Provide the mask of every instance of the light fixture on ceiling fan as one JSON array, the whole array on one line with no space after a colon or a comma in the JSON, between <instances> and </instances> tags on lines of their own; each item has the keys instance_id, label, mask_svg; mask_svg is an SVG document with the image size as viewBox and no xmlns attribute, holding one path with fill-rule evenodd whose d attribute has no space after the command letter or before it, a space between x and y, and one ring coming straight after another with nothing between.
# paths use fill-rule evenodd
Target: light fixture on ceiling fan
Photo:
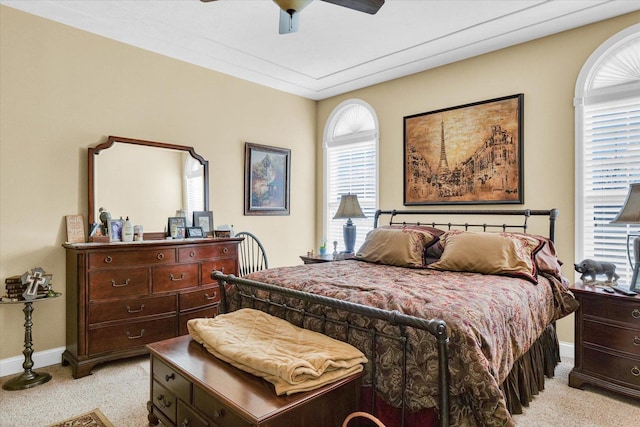
<instances>
[{"instance_id":1,"label":"light fixture on ceiling fan","mask_svg":"<svg viewBox=\"0 0 640 427\"><path fill-rule=\"evenodd\" d=\"M280 34L285 34L297 32L299 27L299 13L313 0L272 0L281 8L280 15L279 30ZM385 0L320 0L332 4L342 6L354 10L370 14L376 14L385 2ZM217 0L200 0L203 2L209 2Z\"/></svg>"}]
</instances>

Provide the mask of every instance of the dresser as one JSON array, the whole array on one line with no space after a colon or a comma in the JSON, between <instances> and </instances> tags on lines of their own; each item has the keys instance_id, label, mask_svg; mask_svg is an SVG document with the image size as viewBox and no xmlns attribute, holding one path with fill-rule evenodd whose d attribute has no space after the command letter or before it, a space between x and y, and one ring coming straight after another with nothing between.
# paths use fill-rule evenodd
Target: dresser
<instances>
[{"instance_id":1,"label":"dresser","mask_svg":"<svg viewBox=\"0 0 640 427\"><path fill-rule=\"evenodd\" d=\"M362 372L310 391L280 396L276 395L273 385L263 379L244 372L216 358L188 336L183 336L147 345L151 356L151 400L148 404L150 425L157 425L160 420L163 426L216 427L315 427L340 426L348 414L358 409L360 381Z\"/></svg>"},{"instance_id":2,"label":"dresser","mask_svg":"<svg viewBox=\"0 0 640 427\"><path fill-rule=\"evenodd\" d=\"M189 333L185 325L189 319L199 317L212 317L217 314L220 297L217 283L209 277L213 270L238 275L238 244L242 239L216 239L155 240L127 243L95 243L65 244L66 254L66 350L61 357L63 365L71 364L74 379L89 375L95 365L108 361L144 354L146 344Z\"/></svg>"},{"instance_id":3,"label":"dresser","mask_svg":"<svg viewBox=\"0 0 640 427\"><path fill-rule=\"evenodd\" d=\"M631 297L618 294L608 294L598 288L578 282L571 289L581 306L575 314L575 366L569 375L569 386L581 388L588 384L600 387L636 398L640 398L640 296Z\"/></svg>"}]
</instances>

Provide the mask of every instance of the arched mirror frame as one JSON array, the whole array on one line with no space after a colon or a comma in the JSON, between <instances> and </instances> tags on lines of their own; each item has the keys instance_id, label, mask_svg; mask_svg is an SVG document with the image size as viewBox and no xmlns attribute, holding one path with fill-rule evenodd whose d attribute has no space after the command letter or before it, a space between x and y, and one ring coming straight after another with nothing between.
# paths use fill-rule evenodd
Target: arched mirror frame
<instances>
[{"instance_id":1,"label":"arched mirror frame","mask_svg":"<svg viewBox=\"0 0 640 427\"><path fill-rule=\"evenodd\" d=\"M167 143L150 141L114 136L109 136L107 141L96 146L88 148L88 223L92 224L100 221L96 216L96 210L97 202L95 198L96 193L95 188L95 160L101 151L111 148L116 142L121 143L138 145L156 148L182 151L187 152L203 166L203 195L204 211L209 210L209 170L208 161L194 151L193 147ZM165 232L154 231L150 233L145 231L145 239L165 239Z\"/></svg>"}]
</instances>

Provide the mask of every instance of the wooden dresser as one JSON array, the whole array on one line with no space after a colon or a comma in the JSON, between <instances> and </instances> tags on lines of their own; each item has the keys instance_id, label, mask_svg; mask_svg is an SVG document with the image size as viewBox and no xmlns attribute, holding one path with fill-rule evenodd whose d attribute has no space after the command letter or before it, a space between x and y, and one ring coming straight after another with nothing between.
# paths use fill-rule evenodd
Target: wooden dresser
<instances>
[{"instance_id":1,"label":"wooden dresser","mask_svg":"<svg viewBox=\"0 0 640 427\"><path fill-rule=\"evenodd\" d=\"M262 379L242 371L216 358L187 335L148 345L151 356L151 400L148 404L150 425L156 425L160 419L163 426L218 427L315 427L340 426L349 413L358 410L360 379L362 372L311 391L282 396L276 396L273 385Z\"/></svg>"},{"instance_id":2,"label":"wooden dresser","mask_svg":"<svg viewBox=\"0 0 640 427\"><path fill-rule=\"evenodd\" d=\"M569 383L571 387L582 388L586 383L640 399L640 296L630 297L619 294L607 294L600 289L577 282L571 289L581 305L575 315L575 366L569 375Z\"/></svg>"},{"instance_id":3,"label":"wooden dresser","mask_svg":"<svg viewBox=\"0 0 640 427\"><path fill-rule=\"evenodd\" d=\"M206 239L162 240L105 244L99 243L65 244L67 288L66 350L62 356L62 364L71 364L74 379L89 375L95 365L108 361L147 353L145 344L187 334L186 321L196 317L212 317L217 314L219 299L218 284L209 277L213 270L238 275L238 244L242 239Z\"/></svg>"}]
</instances>

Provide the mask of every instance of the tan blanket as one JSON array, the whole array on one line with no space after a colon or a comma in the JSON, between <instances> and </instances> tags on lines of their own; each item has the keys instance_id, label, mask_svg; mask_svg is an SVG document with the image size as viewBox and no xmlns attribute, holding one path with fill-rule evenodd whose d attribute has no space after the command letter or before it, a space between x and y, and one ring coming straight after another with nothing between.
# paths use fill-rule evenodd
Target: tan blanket
<instances>
[{"instance_id":1,"label":"tan blanket","mask_svg":"<svg viewBox=\"0 0 640 427\"><path fill-rule=\"evenodd\" d=\"M188 322L188 329L192 338L203 345L210 353L240 369L265 379L273 384L278 395L295 393L314 389L363 370L363 365L367 360L363 353L351 345L331 338L322 334L297 327L284 320L280 319L258 310L243 309L208 319L193 319Z\"/></svg>"}]
</instances>

